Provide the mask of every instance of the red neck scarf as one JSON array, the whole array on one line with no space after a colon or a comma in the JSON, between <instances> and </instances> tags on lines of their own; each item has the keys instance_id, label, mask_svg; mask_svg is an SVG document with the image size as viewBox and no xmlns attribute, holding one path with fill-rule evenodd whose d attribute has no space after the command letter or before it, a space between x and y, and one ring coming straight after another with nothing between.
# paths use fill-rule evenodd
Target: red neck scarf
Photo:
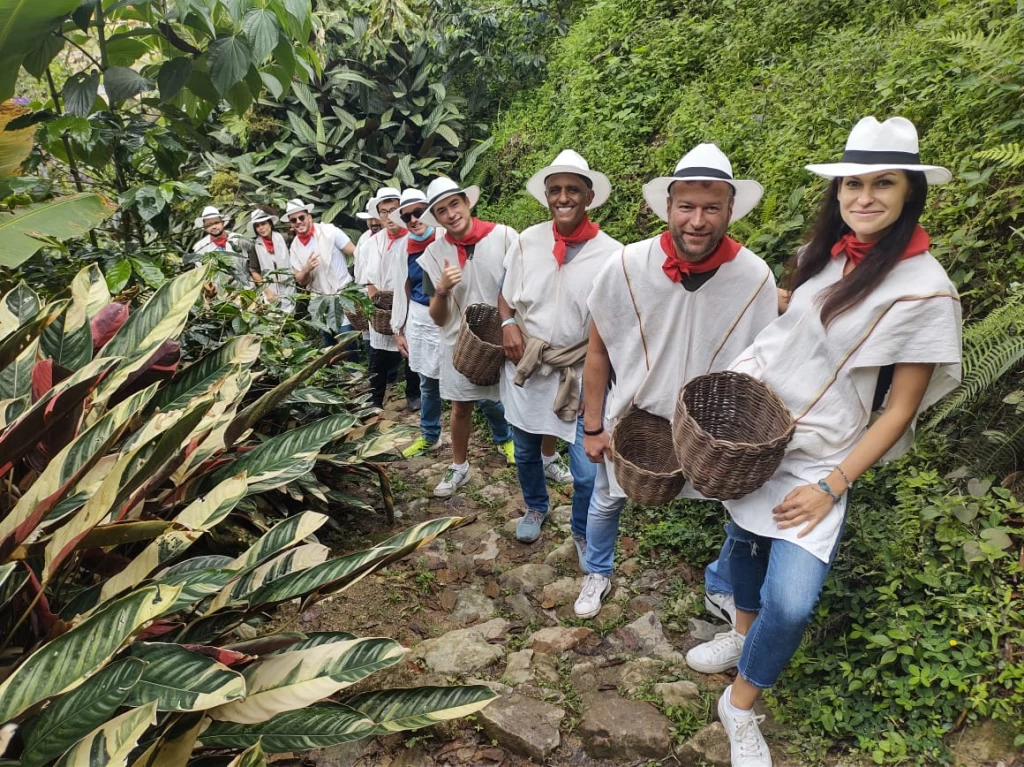
<instances>
[{"instance_id":1,"label":"red neck scarf","mask_svg":"<svg viewBox=\"0 0 1024 767\"><path fill-rule=\"evenodd\" d=\"M261 237L266 250L270 254L274 254L274 250L273 235L269 237Z\"/></svg>"},{"instance_id":2,"label":"red neck scarf","mask_svg":"<svg viewBox=\"0 0 1024 767\"><path fill-rule=\"evenodd\" d=\"M214 245L218 248L226 248L228 240L228 236L227 232L223 232L219 237L213 237L211 234L210 239L213 245Z\"/></svg>"},{"instance_id":3,"label":"red neck scarf","mask_svg":"<svg viewBox=\"0 0 1024 767\"><path fill-rule=\"evenodd\" d=\"M492 222L484 222L474 217L472 220L472 225L468 234L461 240L457 240L449 233L445 233L445 240L456 247L461 268L464 268L468 258L466 246L474 245L478 243L489 234L495 228L496 224Z\"/></svg>"},{"instance_id":4,"label":"red neck scarf","mask_svg":"<svg viewBox=\"0 0 1024 767\"><path fill-rule=\"evenodd\" d=\"M832 247L831 253L834 258L844 253L856 268L867 257L875 243L868 243L858 240L852 231L843 235ZM929 250L930 244L930 239L928 234L921 226L917 224L906 249L899 259L902 260L919 255Z\"/></svg>"},{"instance_id":5,"label":"red neck scarf","mask_svg":"<svg viewBox=\"0 0 1024 767\"><path fill-rule=\"evenodd\" d=\"M308 234L303 234L297 231L297 236L301 243L305 246L311 241L315 234L315 226L311 226Z\"/></svg>"},{"instance_id":6,"label":"red neck scarf","mask_svg":"<svg viewBox=\"0 0 1024 767\"><path fill-rule=\"evenodd\" d=\"M417 240L410 237L407 246L408 255L412 256L421 254L435 239L436 235L436 230L423 240Z\"/></svg>"},{"instance_id":7,"label":"red neck scarf","mask_svg":"<svg viewBox=\"0 0 1024 767\"><path fill-rule=\"evenodd\" d=\"M553 250L554 257L560 268L564 263L568 245L588 241L596 237L600 231L599 225L589 220L586 214L580 224L567 236L561 235L553 221L552 228L555 242Z\"/></svg>"},{"instance_id":8,"label":"red neck scarf","mask_svg":"<svg viewBox=\"0 0 1024 767\"><path fill-rule=\"evenodd\" d=\"M408 230L403 228L398 234L392 235L390 231L386 231L387 240L387 244L386 249L390 250L390 249L396 240L404 236L408 233Z\"/></svg>"},{"instance_id":9,"label":"red neck scarf","mask_svg":"<svg viewBox=\"0 0 1024 767\"><path fill-rule=\"evenodd\" d=\"M666 231L660 236L660 244L666 256L662 268L665 274L674 282L679 282L692 275L706 273L711 271L734 259L743 246L738 242L724 235L716 248L704 260L694 263L680 259L670 232Z\"/></svg>"}]
</instances>

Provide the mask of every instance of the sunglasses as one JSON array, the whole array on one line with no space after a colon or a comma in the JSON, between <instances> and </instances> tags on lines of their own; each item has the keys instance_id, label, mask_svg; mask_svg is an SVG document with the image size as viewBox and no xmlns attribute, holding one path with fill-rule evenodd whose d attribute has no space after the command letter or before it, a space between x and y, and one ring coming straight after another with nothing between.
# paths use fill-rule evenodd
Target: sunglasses
<instances>
[{"instance_id":1,"label":"sunglasses","mask_svg":"<svg viewBox=\"0 0 1024 767\"><path fill-rule=\"evenodd\" d=\"M400 217L403 222L407 224L411 222L414 219L421 219L426 212L427 208L425 207L422 207L402 213Z\"/></svg>"},{"instance_id":2,"label":"sunglasses","mask_svg":"<svg viewBox=\"0 0 1024 767\"><path fill-rule=\"evenodd\" d=\"M293 217L290 217L289 220L292 223L298 223L303 222L309 218L306 214L300 214Z\"/></svg>"}]
</instances>

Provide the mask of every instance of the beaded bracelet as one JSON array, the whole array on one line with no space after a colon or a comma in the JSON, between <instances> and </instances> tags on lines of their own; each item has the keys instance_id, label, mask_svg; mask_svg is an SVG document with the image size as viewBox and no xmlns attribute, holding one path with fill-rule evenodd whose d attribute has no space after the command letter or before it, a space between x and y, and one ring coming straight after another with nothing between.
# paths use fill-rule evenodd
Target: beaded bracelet
<instances>
[{"instance_id":1,"label":"beaded bracelet","mask_svg":"<svg viewBox=\"0 0 1024 767\"><path fill-rule=\"evenodd\" d=\"M840 465L835 465L834 469L839 472L842 477L846 483L848 489L853 488L853 482L851 482L847 475Z\"/></svg>"},{"instance_id":2,"label":"beaded bracelet","mask_svg":"<svg viewBox=\"0 0 1024 767\"><path fill-rule=\"evenodd\" d=\"M838 504L840 499L834 494L829 485L823 478L817 482L818 487L824 492L832 499L834 503Z\"/></svg>"}]
</instances>

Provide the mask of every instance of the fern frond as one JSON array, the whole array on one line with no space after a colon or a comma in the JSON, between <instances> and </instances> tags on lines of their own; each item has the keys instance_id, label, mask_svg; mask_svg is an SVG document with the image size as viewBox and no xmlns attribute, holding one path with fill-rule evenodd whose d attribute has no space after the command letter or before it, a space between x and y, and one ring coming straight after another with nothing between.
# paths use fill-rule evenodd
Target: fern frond
<instances>
[{"instance_id":1,"label":"fern frond","mask_svg":"<svg viewBox=\"0 0 1024 767\"><path fill-rule=\"evenodd\" d=\"M1015 169L1020 167L1024 167L1024 146L1016 142L1004 144L1000 146L976 152L975 157L982 160L986 160L1008 169Z\"/></svg>"},{"instance_id":2,"label":"fern frond","mask_svg":"<svg viewBox=\"0 0 1024 767\"><path fill-rule=\"evenodd\" d=\"M972 466L977 476L995 475L999 477L1013 471L1019 466L1024 458L1024 414L1016 413L1008 418L998 430L987 430L973 440L961 440L959 444L968 465Z\"/></svg>"},{"instance_id":3,"label":"fern frond","mask_svg":"<svg viewBox=\"0 0 1024 767\"><path fill-rule=\"evenodd\" d=\"M1024 305L1015 300L995 310L981 320L968 326L964 332L963 380L960 386L937 405L928 423L929 428L935 427L953 413L966 407L975 401L995 384L1003 375L1024 360L1024 337L1021 332L1024 327Z\"/></svg>"}]
</instances>

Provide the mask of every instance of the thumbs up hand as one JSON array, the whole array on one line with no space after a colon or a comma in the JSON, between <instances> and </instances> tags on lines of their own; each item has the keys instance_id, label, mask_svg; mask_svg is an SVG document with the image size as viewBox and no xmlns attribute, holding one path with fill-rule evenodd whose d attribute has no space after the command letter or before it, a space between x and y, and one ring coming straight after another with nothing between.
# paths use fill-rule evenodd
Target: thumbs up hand
<instances>
[{"instance_id":1,"label":"thumbs up hand","mask_svg":"<svg viewBox=\"0 0 1024 767\"><path fill-rule=\"evenodd\" d=\"M462 272L458 265L450 265L449 261L445 259L443 265L442 275L437 288L444 293L449 291L461 282L462 276Z\"/></svg>"}]
</instances>

